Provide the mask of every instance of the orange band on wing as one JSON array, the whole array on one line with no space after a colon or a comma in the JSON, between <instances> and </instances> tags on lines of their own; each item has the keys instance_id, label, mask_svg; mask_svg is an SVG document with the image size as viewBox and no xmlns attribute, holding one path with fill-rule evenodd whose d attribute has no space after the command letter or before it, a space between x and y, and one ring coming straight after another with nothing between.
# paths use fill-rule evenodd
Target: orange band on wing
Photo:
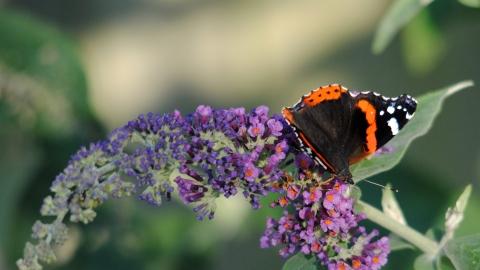
<instances>
[{"instance_id":1,"label":"orange band on wing","mask_svg":"<svg viewBox=\"0 0 480 270\"><path fill-rule=\"evenodd\" d=\"M285 108L285 106L282 110L282 113L285 119L286 119L289 124L292 124L293 122L293 116L289 108Z\"/></svg>"},{"instance_id":2,"label":"orange band on wing","mask_svg":"<svg viewBox=\"0 0 480 270\"><path fill-rule=\"evenodd\" d=\"M366 130L366 149L364 149L364 154L359 156L354 157L349 160L349 164L353 164L358 162L363 159L377 150L377 140L375 134L377 129L376 122L376 110L374 106L369 102L365 100L360 100L356 106L365 113L367 122L369 126Z\"/></svg>"},{"instance_id":3,"label":"orange band on wing","mask_svg":"<svg viewBox=\"0 0 480 270\"><path fill-rule=\"evenodd\" d=\"M347 92L347 89L339 85L328 85L330 86L321 87L315 90L311 91L308 95L304 96L302 101L306 106L311 107L316 105L326 100L336 100L340 98L342 93Z\"/></svg>"}]
</instances>

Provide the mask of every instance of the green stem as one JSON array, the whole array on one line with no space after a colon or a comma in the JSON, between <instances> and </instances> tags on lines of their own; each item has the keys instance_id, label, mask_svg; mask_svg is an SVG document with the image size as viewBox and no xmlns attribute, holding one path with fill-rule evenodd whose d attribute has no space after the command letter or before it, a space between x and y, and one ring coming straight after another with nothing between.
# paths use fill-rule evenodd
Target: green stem
<instances>
[{"instance_id":1,"label":"green stem","mask_svg":"<svg viewBox=\"0 0 480 270\"><path fill-rule=\"evenodd\" d=\"M118 168L113 162L110 163L105 165L97 169L97 171L99 174L101 176L114 170Z\"/></svg>"},{"instance_id":2,"label":"green stem","mask_svg":"<svg viewBox=\"0 0 480 270\"><path fill-rule=\"evenodd\" d=\"M428 254L436 254L437 250L437 243L418 232L410 227L406 225L402 224L388 216L384 213L370 205L360 200L356 202L362 207L362 212L366 214L368 219L378 224L396 234L417 247L424 252Z\"/></svg>"}]
</instances>

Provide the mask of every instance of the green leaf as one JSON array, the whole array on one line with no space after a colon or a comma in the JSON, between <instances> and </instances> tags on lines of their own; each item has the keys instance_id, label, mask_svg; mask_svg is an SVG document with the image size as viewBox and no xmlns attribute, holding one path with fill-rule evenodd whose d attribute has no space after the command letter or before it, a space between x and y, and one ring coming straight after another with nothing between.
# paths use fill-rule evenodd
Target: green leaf
<instances>
[{"instance_id":1,"label":"green leaf","mask_svg":"<svg viewBox=\"0 0 480 270\"><path fill-rule=\"evenodd\" d=\"M444 231L436 228L429 228L425 234L426 237L434 241L439 242L441 239L443 235Z\"/></svg>"},{"instance_id":2,"label":"green leaf","mask_svg":"<svg viewBox=\"0 0 480 270\"><path fill-rule=\"evenodd\" d=\"M430 254L423 254L418 257L417 258L414 263L414 269L417 270L435 270L435 257Z\"/></svg>"},{"instance_id":3,"label":"green leaf","mask_svg":"<svg viewBox=\"0 0 480 270\"><path fill-rule=\"evenodd\" d=\"M451 208L448 209L446 215L445 229L446 231L444 239L449 240L453 238L453 234L460 224L464 216L464 212L468 202L471 192L472 186L468 185L462 193L457 201L455 206L453 209Z\"/></svg>"},{"instance_id":4,"label":"green leaf","mask_svg":"<svg viewBox=\"0 0 480 270\"><path fill-rule=\"evenodd\" d=\"M360 199L361 195L361 189L354 185L353 185L349 187L348 192L345 196L350 197L354 199L354 208L357 213L358 213L362 212L363 208L362 206L357 203Z\"/></svg>"},{"instance_id":5,"label":"green leaf","mask_svg":"<svg viewBox=\"0 0 480 270\"><path fill-rule=\"evenodd\" d=\"M415 248L416 247L405 241L395 233L392 233L388 236L389 240L389 246L391 251L406 249L410 249L414 250Z\"/></svg>"},{"instance_id":6,"label":"green leaf","mask_svg":"<svg viewBox=\"0 0 480 270\"><path fill-rule=\"evenodd\" d=\"M441 61L444 58L446 50L445 41L439 30L433 22L429 12L427 9L423 9L405 28L402 32L401 37L401 42L404 61L409 71L417 75L423 75L431 72Z\"/></svg>"},{"instance_id":7,"label":"green leaf","mask_svg":"<svg viewBox=\"0 0 480 270\"><path fill-rule=\"evenodd\" d=\"M386 188L382 190L382 196L381 203L383 212L390 217L395 220L402 224L406 225L407 223L402 211L397 201L393 192L390 188L391 188L390 184L387 184Z\"/></svg>"},{"instance_id":8,"label":"green leaf","mask_svg":"<svg viewBox=\"0 0 480 270\"><path fill-rule=\"evenodd\" d=\"M44 162L42 159L42 153L41 149L29 135L8 127L2 126L0 133L0 146L1 150L0 161L0 183L2 183L2 188L0 188L0 240L1 246L5 251L13 246L6 244L13 241L19 236L13 233L14 228L18 228L18 220L13 217L19 214L16 211L20 210L19 204L21 199L21 195L25 193L25 189L29 186L31 180L35 173Z\"/></svg>"},{"instance_id":9,"label":"green leaf","mask_svg":"<svg viewBox=\"0 0 480 270\"><path fill-rule=\"evenodd\" d=\"M349 190L347 191L349 192L348 196L352 198L356 201L358 201L360 199L361 195L361 189L356 186L350 186Z\"/></svg>"},{"instance_id":10,"label":"green leaf","mask_svg":"<svg viewBox=\"0 0 480 270\"><path fill-rule=\"evenodd\" d=\"M463 213L465 210L467 206L468 200L471 194L472 186L470 183L464 190L457 201L456 204L455 209L456 207L456 211L461 212Z\"/></svg>"},{"instance_id":11,"label":"green leaf","mask_svg":"<svg viewBox=\"0 0 480 270\"><path fill-rule=\"evenodd\" d=\"M318 269L318 259L314 256L308 255L308 256L300 252L299 252L287 261L282 269L285 270L299 270L297 269L306 270L314 270Z\"/></svg>"},{"instance_id":12,"label":"green leaf","mask_svg":"<svg viewBox=\"0 0 480 270\"><path fill-rule=\"evenodd\" d=\"M473 81L464 81L437 91L426 94L418 98L418 107L415 115L411 120L388 145L394 148L394 152L391 154L386 153L373 156L354 165L350 168L353 175L360 178L366 178L379 173L390 169L396 165L401 159L408 146L414 139L427 133L427 132L431 127L434 120L441 110L443 102L446 98L454 93L467 87L473 86Z\"/></svg>"},{"instance_id":13,"label":"green leaf","mask_svg":"<svg viewBox=\"0 0 480 270\"><path fill-rule=\"evenodd\" d=\"M444 251L447 256L451 261L456 268L457 269L480 269L480 234L476 234L478 235L468 236L451 240L444 246Z\"/></svg>"},{"instance_id":14,"label":"green leaf","mask_svg":"<svg viewBox=\"0 0 480 270\"><path fill-rule=\"evenodd\" d=\"M80 62L76 43L70 38L51 26L24 14L3 9L0 13L0 72L6 93L0 97L0 107L20 126L30 131L36 131L47 136L57 136L77 134L84 128L80 122L80 117L92 117L87 96L87 86L84 72Z\"/></svg>"},{"instance_id":15,"label":"green leaf","mask_svg":"<svg viewBox=\"0 0 480 270\"><path fill-rule=\"evenodd\" d=\"M458 0L460 3L466 6L476 8L480 8L480 0Z\"/></svg>"},{"instance_id":16,"label":"green leaf","mask_svg":"<svg viewBox=\"0 0 480 270\"><path fill-rule=\"evenodd\" d=\"M388 10L382 19L376 31L373 42L372 46L372 50L374 54L379 54L384 51L389 44L400 30L403 27L424 7L432 2L434 0L396 0Z\"/></svg>"}]
</instances>

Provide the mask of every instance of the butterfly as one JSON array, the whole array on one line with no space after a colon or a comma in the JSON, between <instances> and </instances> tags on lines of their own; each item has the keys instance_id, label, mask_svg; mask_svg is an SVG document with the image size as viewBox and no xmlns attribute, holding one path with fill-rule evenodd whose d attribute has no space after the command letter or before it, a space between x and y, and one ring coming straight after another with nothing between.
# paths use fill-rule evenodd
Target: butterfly
<instances>
[{"instance_id":1,"label":"butterfly","mask_svg":"<svg viewBox=\"0 0 480 270\"><path fill-rule=\"evenodd\" d=\"M308 94L301 97L300 101L293 106L283 108L282 113L285 119L294 131L301 150L326 170L336 175L349 184L354 184L349 166L358 162L369 156L393 138L409 121L414 116L417 106L417 101L406 93L395 98L388 98L374 92L364 92L356 94L352 93L348 89L337 84L333 84L313 90Z\"/></svg>"}]
</instances>

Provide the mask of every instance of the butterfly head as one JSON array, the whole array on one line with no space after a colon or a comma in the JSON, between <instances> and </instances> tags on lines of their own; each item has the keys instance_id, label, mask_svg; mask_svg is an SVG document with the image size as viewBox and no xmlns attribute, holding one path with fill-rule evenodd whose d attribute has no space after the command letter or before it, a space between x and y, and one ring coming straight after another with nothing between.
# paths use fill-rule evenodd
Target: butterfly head
<instances>
[{"instance_id":1,"label":"butterfly head","mask_svg":"<svg viewBox=\"0 0 480 270\"><path fill-rule=\"evenodd\" d=\"M347 169L345 169L338 174L337 175L341 180L349 184L353 185L354 183L351 172Z\"/></svg>"}]
</instances>

